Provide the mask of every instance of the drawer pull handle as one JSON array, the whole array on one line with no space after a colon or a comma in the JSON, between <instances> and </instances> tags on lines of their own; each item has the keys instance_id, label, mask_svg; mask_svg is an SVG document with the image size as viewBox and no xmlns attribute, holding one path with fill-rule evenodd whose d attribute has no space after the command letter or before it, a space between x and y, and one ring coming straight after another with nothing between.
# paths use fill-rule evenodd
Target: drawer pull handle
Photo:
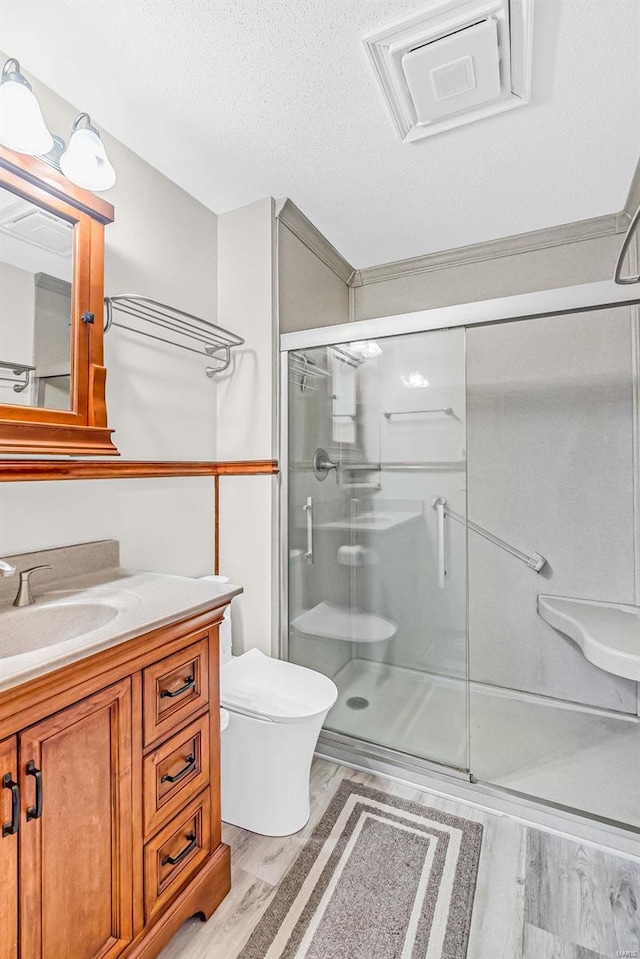
<instances>
[{"instance_id":1,"label":"drawer pull handle","mask_svg":"<svg viewBox=\"0 0 640 959\"><path fill-rule=\"evenodd\" d=\"M26 774L35 778L35 805L27 808L27 820L39 819L42 815L43 807L43 787L42 774L41 770L37 769L33 760L26 764Z\"/></svg>"},{"instance_id":2,"label":"drawer pull handle","mask_svg":"<svg viewBox=\"0 0 640 959\"><path fill-rule=\"evenodd\" d=\"M13 780L11 774L8 773L3 776L2 782L3 788L7 788L11 790L12 796L12 809L11 822L2 825L2 837L18 833L20 817L20 791L18 783Z\"/></svg>"},{"instance_id":3,"label":"drawer pull handle","mask_svg":"<svg viewBox=\"0 0 640 959\"><path fill-rule=\"evenodd\" d=\"M195 676L189 676L185 681L184 685L177 689L172 691L167 689L161 691L160 698L174 698L181 695L191 689L195 687Z\"/></svg>"},{"instance_id":4,"label":"drawer pull handle","mask_svg":"<svg viewBox=\"0 0 640 959\"><path fill-rule=\"evenodd\" d=\"M162 858L162 866L169 865L174 866L178 864L188 856L197 845L197 838L195 833L191 833L187 836L188 844L176 857L166 856Z\"/></svg>"},{"instance_id":5,"label":"drawer pull handle","mask_svg":"<svg viewBox=\"0 0 640 959\"><path fill-rule=\"evenodd\" d=\"M160 782L163 783L168 782L173 784L177 782L194 770L196 767L196 759L195 754L189 754L186 758L186 766L174 775L165 774L161 778Z\"/></svg>"}]
</instances>

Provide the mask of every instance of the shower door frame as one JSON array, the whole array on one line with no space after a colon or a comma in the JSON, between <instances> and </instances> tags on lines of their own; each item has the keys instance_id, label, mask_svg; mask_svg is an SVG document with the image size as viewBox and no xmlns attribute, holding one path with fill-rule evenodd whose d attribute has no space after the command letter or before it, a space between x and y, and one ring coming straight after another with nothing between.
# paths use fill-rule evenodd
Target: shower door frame
<instances>
[{"instance_id":1,"label":"shower door frame","mask_svg":"<svg viewBox=\"0 0 640 959\"><path fill-rule=\"evenodd\" d=\"M489 325L604 310L617 307L640 305L640 287L620 286L610 280L591 283L382 317L283 334L280 338L280 394L279 441L280 459L279 616L279 657L288 661L289 626L288 603L288 571L289 407L288 356L291 351L341 344L347 342ZM427 774L445 782L452 779L475 782L472 771L466 772L433 760L428 760L351 736L322 729L318 745L326 747L328 756L371 769L390 767L418 776ZM640 397L634 396L634 404L640 404ZM502 793L502 787L491 787ZM640 453L638 448L636 455L638 464Z\"/></svg>"}]
</instances>

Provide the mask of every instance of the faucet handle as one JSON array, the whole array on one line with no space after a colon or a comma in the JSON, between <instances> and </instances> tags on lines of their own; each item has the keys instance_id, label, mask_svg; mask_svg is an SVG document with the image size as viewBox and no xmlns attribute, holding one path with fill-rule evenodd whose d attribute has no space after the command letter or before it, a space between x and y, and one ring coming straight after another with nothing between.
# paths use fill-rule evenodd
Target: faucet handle
<instances>
[{"instance_id":1,"label":"faucet handle","mask_svg":"<svg viewBox=\"0 0 640 959\"><path fill-rule=\"evenodd\" d=\"M47 564L43 564L41 565L37 565L20 571L20 578L25 580L29 579L31 574L36 571L42 569L52 569L51 565Z\"/></svg>"},{"instance_id":2,"label":"faucet handle","mask_svg":"<svg viewBox=\"0 0 640 959\"><path fill-rule=\"evenodd\" d=\"M33 605L35 601L31 590L30 581L31 574L36 571L42 569L51 569L52 567L48 564L42 564L20 571L20 582L17 594L14 601L13 605L17 607L23 607Z\"/></svg>"}]
</instances>

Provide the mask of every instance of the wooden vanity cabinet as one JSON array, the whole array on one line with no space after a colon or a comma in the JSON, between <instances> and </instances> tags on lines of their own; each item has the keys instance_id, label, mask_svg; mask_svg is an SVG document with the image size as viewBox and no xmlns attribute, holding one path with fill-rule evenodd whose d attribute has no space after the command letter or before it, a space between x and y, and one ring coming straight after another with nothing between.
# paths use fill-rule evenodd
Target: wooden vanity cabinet
<instances>
[{"instance_id":1,"label":"wooden vanity cabinet","mask_svg":"<svg viewBox=\"0 0 640 959\"><path fill-rule=\"evenodd\" d=\"M20 832L20 959L114 959L133 938L132 915L132 815L131 682L128 677L50 717L20 734L19 741L20 765L27 820Z\"/></svg>"},{"instance_id":2,"label":"wooden vanity cabinet","mask_svg":"<svg viewBox=\"0 0 640 959\"><path fill-rule=\"evenodd\" d=\"M18 819L20 814L19 803L17 737L12 737L0 742L0 936L0 959L18 959Z\"/></svg>"},{"instance_id":3,"label":"wooden vanity cabinet","mask_svg":"<svg viewBox=\"0 0 640 959\"><path fill-rule=\"evenodd\" d=\"M220 800L218 629L224 607L149 633L0 694L0 810L3 830L0 839L0 959L154 959L185 920L195 914L207 919L230 889L230 850L221 843Z\"/></svg>"}]
</instances>

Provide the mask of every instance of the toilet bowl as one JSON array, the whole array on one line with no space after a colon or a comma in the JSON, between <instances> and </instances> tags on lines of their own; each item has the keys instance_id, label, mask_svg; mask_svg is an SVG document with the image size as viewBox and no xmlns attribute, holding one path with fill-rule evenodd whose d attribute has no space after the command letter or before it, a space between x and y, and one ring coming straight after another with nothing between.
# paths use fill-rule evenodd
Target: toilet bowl
<instances>
[{"instance_id":1,"label":"toilet bowl","mask_svg":"<svg viewBox=\"0 0 640 959\"><path fill-rule=\"evenodd\" d=\"M298 832L310 818L309 775L315 745L326 715L337 699L338 690L330 678L312 670L287 662L271 658L254 649L240 656L228 657L221 667L221 705L228 714L229 721L221 736L222 814L223 821L263 835L283 836Z\"/></svg>"}]
</instances>

